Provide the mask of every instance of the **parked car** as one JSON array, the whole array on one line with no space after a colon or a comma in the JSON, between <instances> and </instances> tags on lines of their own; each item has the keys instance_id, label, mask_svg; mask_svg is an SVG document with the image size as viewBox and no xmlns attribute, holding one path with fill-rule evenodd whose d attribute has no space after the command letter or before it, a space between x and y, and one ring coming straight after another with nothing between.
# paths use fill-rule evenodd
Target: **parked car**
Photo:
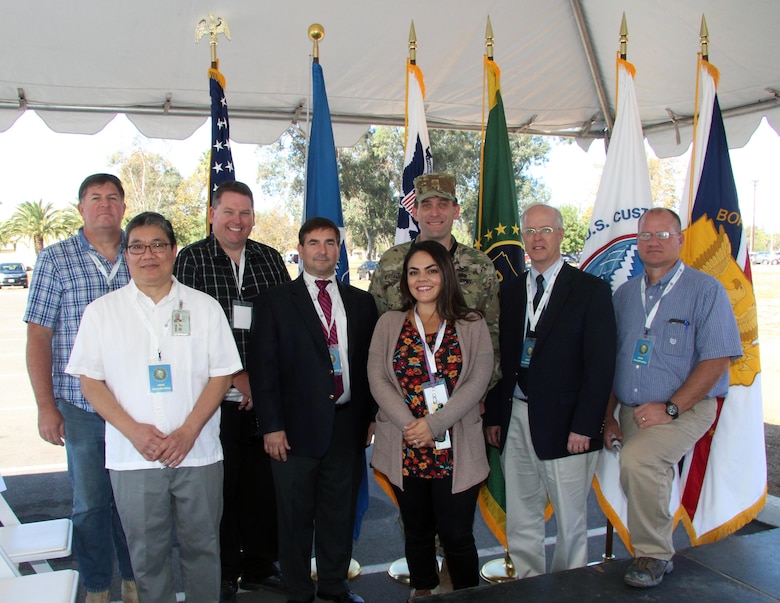
<instances>
[{"instance_id":1,"label":"parked car","mask_svg":"<svg viewBox=\"0 0 780 603\"><path fill-rule=\"evenodd\" d=\"M757 264L772 265L776 265L780 264L780 252L774 252L764 251L764 252L756 252L752 259L752 263Z\"/></svg>"},{"instance_id":2,"label":"parked car","mask_svg":"<svg viewBox=\"0 0 780 603\"><path fill-rule=\"evenodd\" d=\"M28 279L27 272L23 264L16 262L4 262L0 264L0 289L4 286L20 286L24 288L28 288Z\"/></svg>"},{"instance_id":3,"label":"parked car","mask_svg":"<svg viewBox=\"0 0 780 603\"><path fill-rule=\"evenodd\" d=\"M579 259L578 255L574 254L562 254L562 257L564 261L575 267L579 267Z\"/></svg>"},{"instance_id":4,"label":"parked car","mask_svg":"<svg viewBox=\"0 0 780 603\"><path fill-rule=\"evenodd\" d=\"M370 280L373 276L379 262L373 261L365 261L358 267L357 271L357 275L359 280L366 279Z\"/></svg>"},{"instance_id":5,"label":"parked car","mask_svg":"<svg viewBox=\"0 0 780 603\"><path fill-rule=\"evenodd\" d=\"M298 264L299 262L299 254L296 252L288 252L286 255L285 260L287 263L294 264Z\"/></svg>"}]
</instances>

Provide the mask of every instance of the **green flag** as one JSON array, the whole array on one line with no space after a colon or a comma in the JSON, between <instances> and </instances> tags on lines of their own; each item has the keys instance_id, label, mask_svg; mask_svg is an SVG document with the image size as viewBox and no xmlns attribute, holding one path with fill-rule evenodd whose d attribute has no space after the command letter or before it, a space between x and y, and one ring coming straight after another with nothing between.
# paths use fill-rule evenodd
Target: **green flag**
<instances>
[{"instance_id":1,"label":"green flag","mask_svg":"<svg viewBox=\"0 0 780 603\"><path fill-rule=\"evenodd\" d=\"M496 268L500 282L508 281L520 275L524 269L524 252L521 245L520 228L514 170L500 87L500 71L495 62L485 57L484 68L487 86L489 109L488 120L482 148L479 201L476 221L475 246L491 258Z\"/></svg>"},{"instance_id":2,"label":"green flag","mask_svg":"<svg viewBox=\"0 0 780 603\"><path fill-rule=\"evenodd\" d=\"M475 246L492 259L501 284L508 282L522 274L524 267L524 251L521 245L520 226L513 165L505 115L500 90L500 70L493 61L485 57L484 69L487 86L489 109L488 120L482 148L479 202L476 221ZM490 467L490 475L480 492L479 503L481 512L486 523L500 543L506 548L506 503L505 486L498 449L488 446L488 456Z\"/></svg>"}]
</instances>

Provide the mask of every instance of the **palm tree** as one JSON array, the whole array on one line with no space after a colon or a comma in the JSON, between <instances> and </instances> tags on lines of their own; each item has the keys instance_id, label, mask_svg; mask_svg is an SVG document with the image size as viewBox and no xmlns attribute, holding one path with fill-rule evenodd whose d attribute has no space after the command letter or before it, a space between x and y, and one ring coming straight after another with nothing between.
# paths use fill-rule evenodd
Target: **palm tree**
<instances>
[{"instance_id":1,"label":"palm tree","mask_svg":"<svg viewBox=\"0 0 780 603\"><path fill-rule=\"evenodd\" d=\"M67 210L56 210L51 203L44 204L42 200L36 202L26 201L20 204L12 215L2 226L3 239L10 240L28 239L32 241L37 256L48 241L70 235L75 231L73 221Z\"/></svg>"}]
</instances>

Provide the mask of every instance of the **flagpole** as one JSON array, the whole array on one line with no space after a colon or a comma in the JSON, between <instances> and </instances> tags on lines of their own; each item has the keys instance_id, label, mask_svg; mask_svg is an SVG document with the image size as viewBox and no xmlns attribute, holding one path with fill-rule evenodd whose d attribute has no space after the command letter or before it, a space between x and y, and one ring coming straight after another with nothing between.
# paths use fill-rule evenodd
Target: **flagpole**
<instances>
[{"instance_id":1,"label":"flagpole","mask_svg":"<svg viewBox=\"0 0 780 603\"><path fill-rule=\"evenodd\" d=\"M225 79L219 70L219 62L217 56L218 35L222 34L229 40L231 39L229 27L225 19L209 14L198 22L195 29L195 42L198 43L203 36L208 35L210 48L211 64L208 73L210 84L212 132L211 153L208 182L206 215L210 215L211 203L211 196L218 185L227 180L235 180L232 153L230 147L227 105L224 98ZM207 237L211 232L211 223L207 217L206 224L206 231Z\"/></svg>"},{"instance_id":2,"label":"flagpole","mask_svg":"<svg viewBox=\"0 0 780 603\"><path fill-rule=\"evenodd\" d=\"M306 188L307 193L304 205L304 217L309 218L319 215L323 215L321 206L309 214L309 176L313 135L316 129L314 125L316 120L321 124L327 124L325 128L328 133L326 145L331 152L335 151L333 144L332 129L324 85L324 80L320 77L320 84L322 95L320 108L315 104L313 108L311 127L307 152ZM339 228L343 238L343 221L341 214L340 194L338 188L337 166L335 154L325 159L322 154L314 156L325 160L324 163L332 163L332 166L320 166L324 169L330 167L334 170L335 178L335 199L338 203L337 218L331 218ZM312 60L313 64L319 64L319 41L323 39L325 34L324 27L318 23L312 23L308 29L308 37L313 41ZM351 581L360 575L362 568L356 560L351 558L347 576ZM310 568L312 579L317 581L317 570L316 557L311 557ZM342 241L339 257L344 257L344 241ZM323 178L315 179L315 184L321 187ZM317 93L315 88L312 95L316 103ZM334 190L322 191L322 193L334 194ZM324 140L322 128L320 128L319 136ZM314 113L319 109L324 110L324 114ZM348 283L348 272L346 272L346 283ZM314 195L315 200L320 195ZM337 279L339 269L337 265Z\"/></svg>"},{"instance_id":3,"label":"flagpole","mask_svg":"<svg viewBox=\"0 0 780 603\"><path fill-rule=\"evenodd\" d=\"M486 251L483 245L480 245L482 235L485 180L485 151L487 136L486 122L490 119L485 117L485 104L490 114L492 100L488 69L493 68L494 58L494 34L491 21L488 14L486 23L485 40L485 56L483 76L483 90L482 103L483 107L482 124L482 143L480 153L480 180L476 236L475 241L477 248ZM480 572L482 578L491 583L499 583L513 580L517 578L515 567L509 553L508 546L504 545L504 556L484 563ZM505 534L502 544L506 542ZM503 483L503 474L500 479ZM516 198L512 201L516 204Z\"/></svg>"},{"instance_id":4,"label":"flagpole","mask_svg":"<svg viewBox=\"0 0 780 603\"><path fill-rule=\"evenodd\" d=\"M614 526L608 518L606 522L605 545L605 551L602 557L602 562L614 561L615 557L613 550L614 540ZM622 17L619 36L619 56L622 61L627 61L628 30L625 12L623 12ZM617 120L618 97L619 99L617 83L619 79L616 72L616 90L615 117Z\"/></svg>"},{"instance_id":5,"label":"flagpole","mask_svg":"<svg viewBox=\"0 0 780 603\"><path fill-rule=\"evenodd\" d=\"M694 201L693 196L696 165L695 161L697 150L697 140L696 135L699 117L699 87L702 62L708 63L708 50L709 34L705 16L703 13L700 28L700 48L699 59L697 63L694 111L693 119L692 144L689 179L690 183L688 194L687 220L686 224L690 227Z\"/></svg>"}]
</instances>

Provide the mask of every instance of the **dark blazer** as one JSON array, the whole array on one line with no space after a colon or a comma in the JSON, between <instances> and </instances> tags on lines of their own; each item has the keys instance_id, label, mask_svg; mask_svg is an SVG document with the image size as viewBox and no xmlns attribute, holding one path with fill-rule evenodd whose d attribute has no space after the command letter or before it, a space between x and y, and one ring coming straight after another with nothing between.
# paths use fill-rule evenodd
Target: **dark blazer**
<instances>
[{"instance_id":1,"label":"dark blazer","mask_svg":"<svg viewBox=\"0 0 780 603\"><path fill-rule=\"evenodd\" d=\"M590 436L590 451L602 448L603 421L614 375L616 347L616 327L610 288L605 281L564 264L555 282L548 304L537 325L536 334L537 340L529 367L526 393L528 397L530 430L536 454L541 459L552 459L568 456L567 443L570 432ZM501 446L503 450L512 410L512 398L521 359L526 309L526 272L521 277L505 285L501 292L501 309L499 326L502 379L489 393L486 405L485 425L501 427Z\"/></svg>"},{"instance_id":2,"label":"dark blazer","mask_svg":"<svg viewBox=\"0 0 780 603\"><path fill-rule=\"evenodd\" d=\"M255 304L252 333L250 338L247 366L255 409L262 434L284 430L291 448L289 454L318 458L324 456L330 442L335 414L334 379L326 341L314 306L302 276L293 281L274 287L262 293ZM376 407L369 390L367 375L368 350L377 316L376 306L371 295L356 288L338 283L339 291L347 314L348 348L352 408L355 444L364 447L369 422L374 420Z\"/></svg>"}]
</instances>

